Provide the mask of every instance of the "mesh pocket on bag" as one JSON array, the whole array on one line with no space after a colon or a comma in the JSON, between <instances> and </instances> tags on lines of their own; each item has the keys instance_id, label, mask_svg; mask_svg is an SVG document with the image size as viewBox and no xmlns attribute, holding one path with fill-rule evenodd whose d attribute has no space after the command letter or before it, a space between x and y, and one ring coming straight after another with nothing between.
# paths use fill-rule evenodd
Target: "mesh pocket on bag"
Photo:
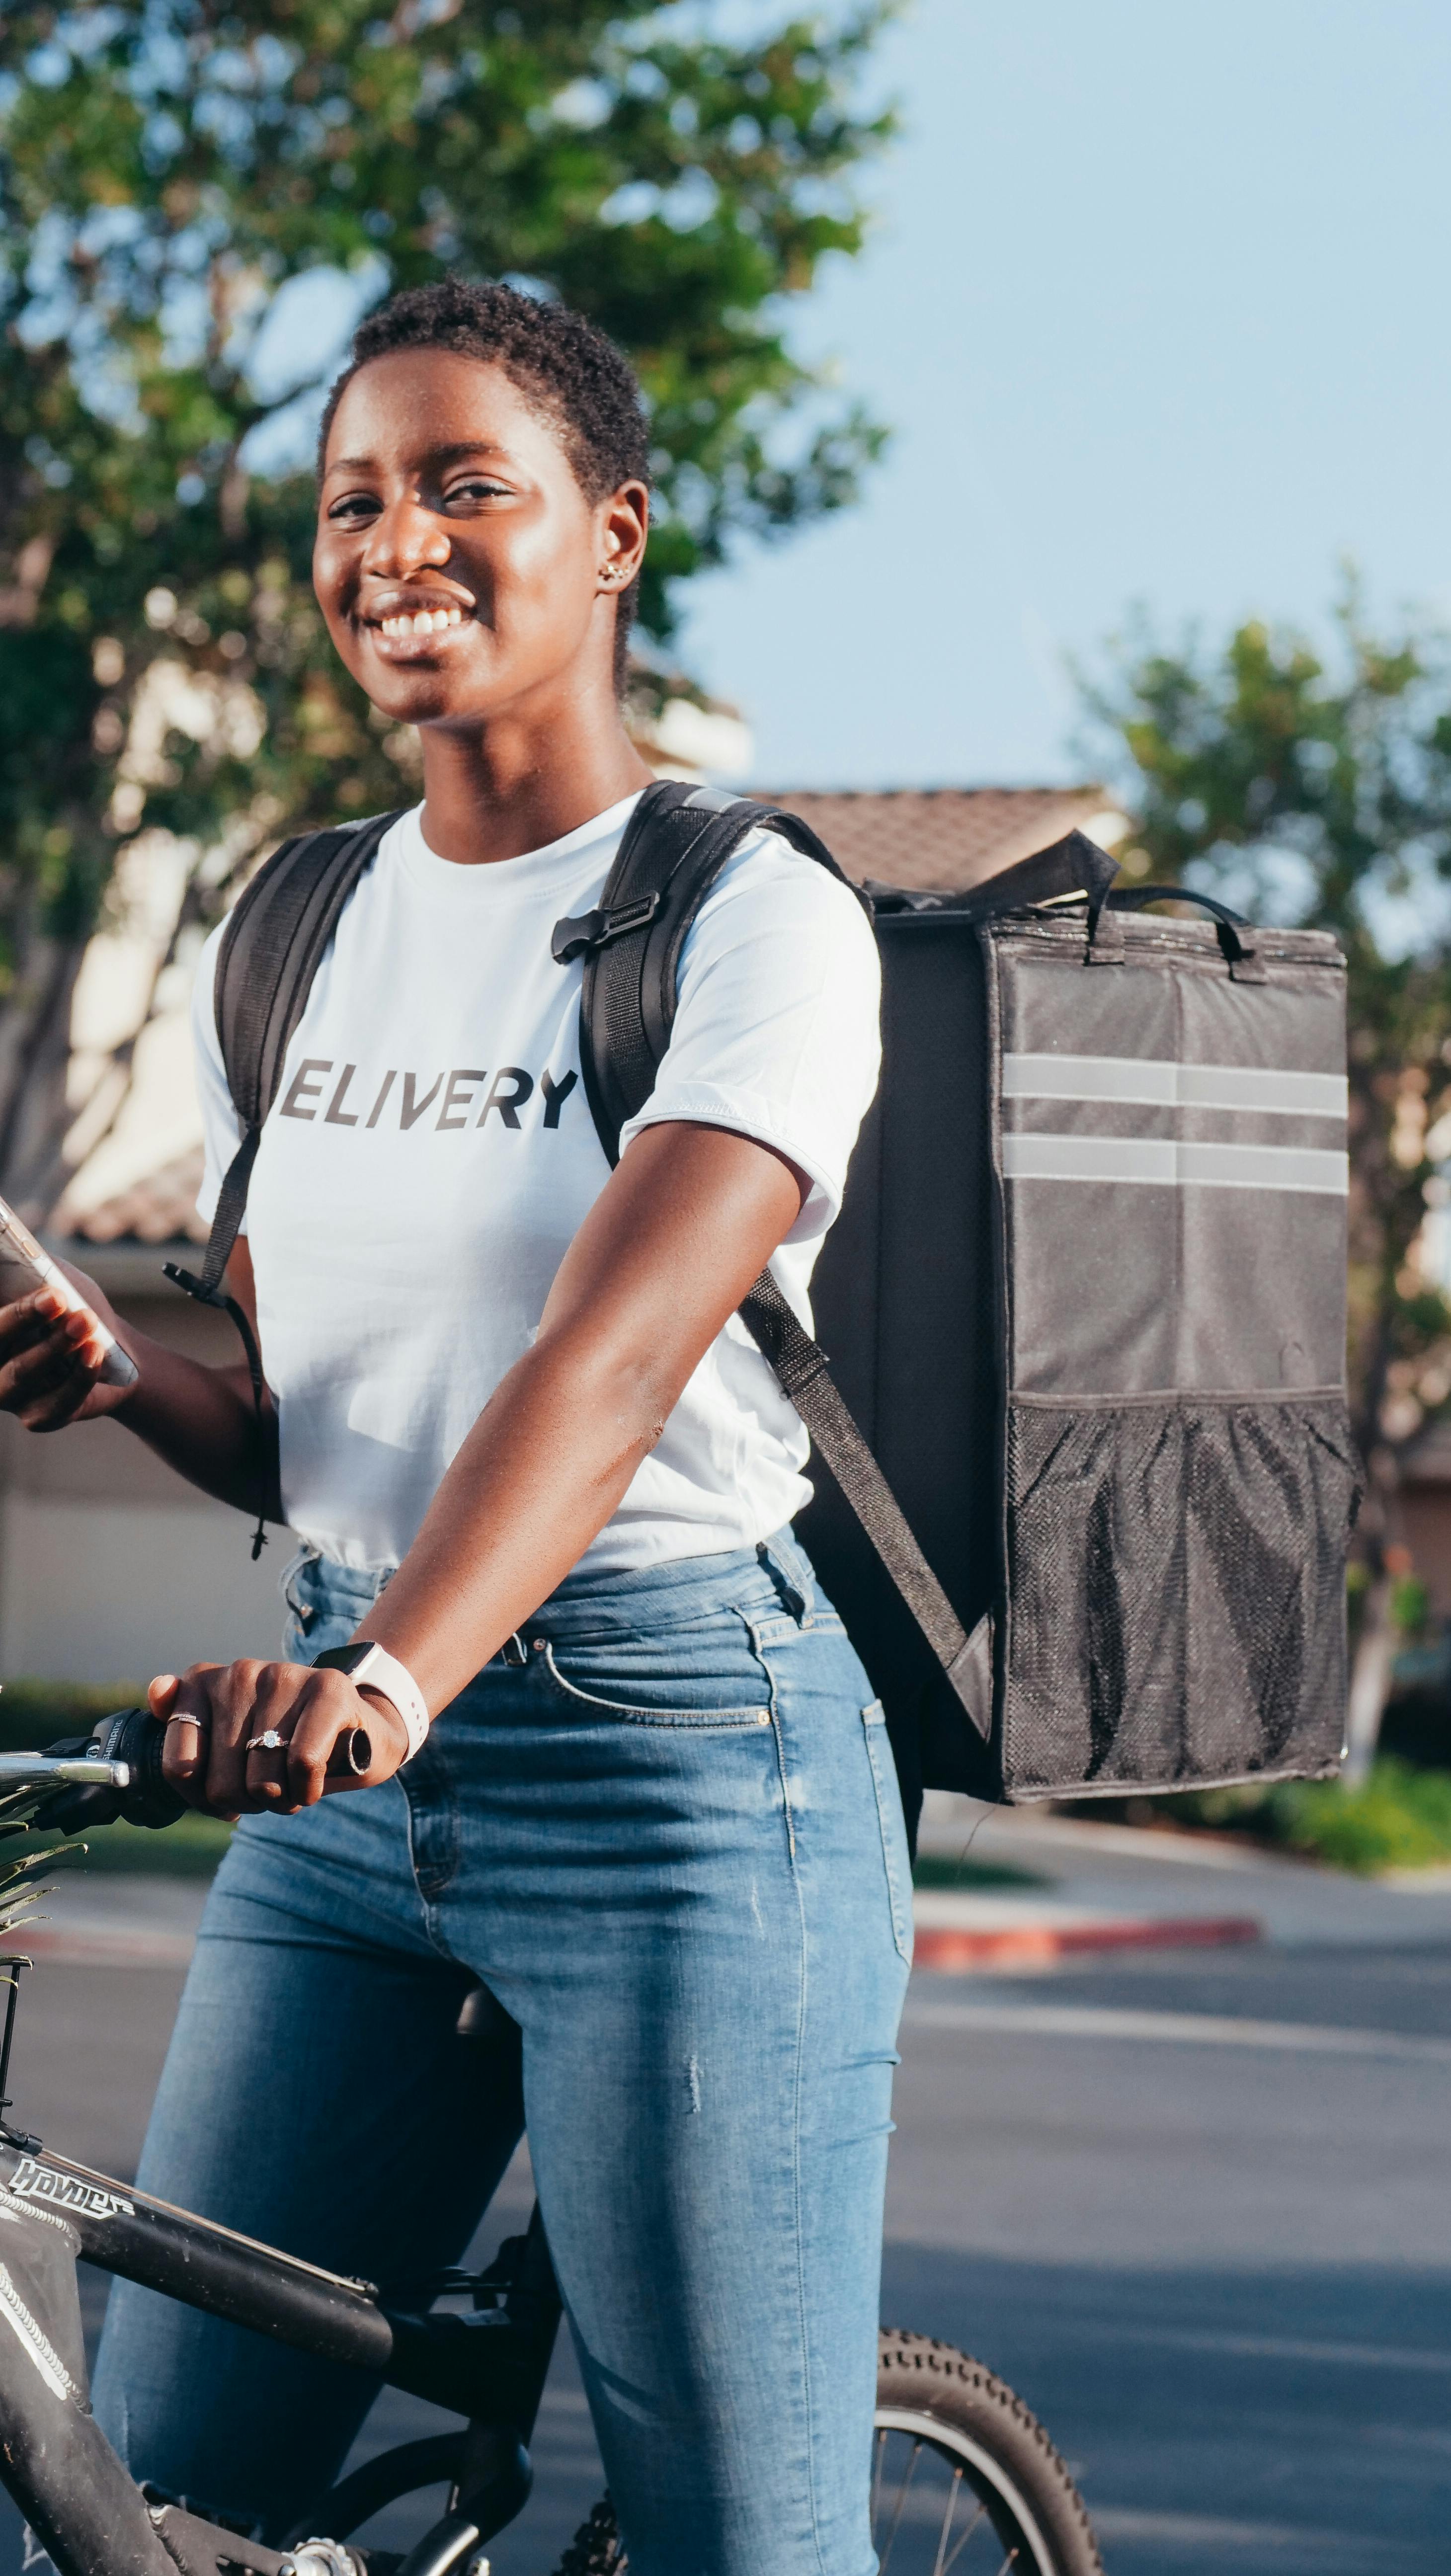
<instances>
[{"instance_id":1,"label":"mesh pocket on bag","mask_svg":"<svg viewBox=\"0 0 1451 2576\"><path fill-rule=\"evenodd\" d=\"M1358 1483L1346 1409L1339 1397L1133 1403L1088 1411L1010 1404L1007 1449L1007 1536L1010 1612L1002 1747L1008 1794L1082 1788L1161 1788L1334 1768L1345 1714L1344 1551Z\"/></svg>"}]
</instances>

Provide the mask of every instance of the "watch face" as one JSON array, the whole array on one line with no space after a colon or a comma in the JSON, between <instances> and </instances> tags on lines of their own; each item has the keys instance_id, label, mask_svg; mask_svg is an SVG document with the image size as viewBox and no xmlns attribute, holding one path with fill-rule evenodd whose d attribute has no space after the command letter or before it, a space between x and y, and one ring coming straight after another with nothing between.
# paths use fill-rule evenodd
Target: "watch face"
<instances>
[{"instance_id":1,"label":"watch face","mask_svg":"<svg viewBox=\"0 0 1451 2576\"><path fill-rule=\"evenodd\" d=\"M315 1668L333 1669L348 1675L355 1673L375 1650L371 1641L358 1641L347 1647L326 1651L315 1659Z\"/></svg>"}]
</instances>

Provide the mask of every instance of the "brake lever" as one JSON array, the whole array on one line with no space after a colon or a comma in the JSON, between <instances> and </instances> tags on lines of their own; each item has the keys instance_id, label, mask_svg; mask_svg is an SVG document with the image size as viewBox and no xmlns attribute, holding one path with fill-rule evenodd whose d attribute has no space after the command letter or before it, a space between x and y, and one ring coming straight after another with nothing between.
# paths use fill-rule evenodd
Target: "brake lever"
<instances>
[{"instance_id":1,"label":"brake lever","mask_svg":"<svg viewBox=\"0 0 1451 2576\"><path fill-rule=\"evenodd\" d=\"M117 1822L123 1814L124 1792L100 1786L63 1786L37 1808L33 1821L34 1831L57 1832L68 1837L76 1837Z\"/></svg>"}]
</instances>

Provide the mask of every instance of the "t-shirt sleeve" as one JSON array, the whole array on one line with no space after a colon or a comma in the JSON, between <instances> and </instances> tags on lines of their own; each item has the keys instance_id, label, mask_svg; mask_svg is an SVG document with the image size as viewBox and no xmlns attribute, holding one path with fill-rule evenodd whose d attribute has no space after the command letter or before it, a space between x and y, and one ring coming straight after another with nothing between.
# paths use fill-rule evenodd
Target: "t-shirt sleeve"
<instances>
[{"instance_id":1,"label":"t-shirt sleeve","mask_svg":"<svg viewBox=\"0 0 1451 2576\"><path fill-rule=\"evenodd\" d=\"M203 1127L204 1171L196 1205L203 1222L210 1226L215 1213L223 1178L241 1140L241 1127L230 1097L215 1023L214 994L217 957L225 925L219 925L207 939L199 960L192 1000L192 1033L196 1080ZM240 1231L246 1232L245 1217Z\"/></svg>"},{"instance_id":2,"label":"t-shirt sleeve","mask_svg":"<svg viewBox=\"0 0 1451 2576\"><path fill-rule=\"evenodd\" d=\"M809 1242L824 1235L840 1209L849 1158L877 1083L880 1060L880 970L875 936L862 906L848 887L767 830L736 852L703 906L685 942L678 981L678 1010L650 1100L622 1131L621 1150L648 1125L678 1121L719 1125L755 1138L780 1152L809 1176L810 1189L787 1242Z\"/></svg>"}]
</instances>

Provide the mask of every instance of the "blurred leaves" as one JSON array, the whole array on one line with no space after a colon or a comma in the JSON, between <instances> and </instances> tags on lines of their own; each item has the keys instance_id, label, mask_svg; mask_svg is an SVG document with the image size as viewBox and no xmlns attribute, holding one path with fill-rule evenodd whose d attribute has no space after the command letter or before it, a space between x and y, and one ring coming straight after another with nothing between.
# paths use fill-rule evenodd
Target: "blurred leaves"
<instances>
[{"instance_id":1,"label":"blurred leaves","mask_svg":"<svg viewBox=\"0 0 1451 2576\"><path fill-rule=\"evenodd\" d=\"M0 16L0 994L22 1018L43 1008L37 943L83 936L121 838L154 824L208 844L229 828L233 861L282 828L399 801L411 792L412 739L381 732L327 648L309 591L312 423L351 320L386 291L455 269L559 295L599 321L635 359L652 412L659 513L643 586L644 630L663 641L676 623L680 586L746 537L770 539L850 501L882 433L789 353L785 320L828 256L861 248L860 170L891 133L891 117L857 109L859 76L893 0L866 0L844 19L782 15L752 43L713 34L714 11L679 0L534 0L528 9L419 0L87 0L74 7L11 5ZM162 659L210 683L219 723L198 730L150 699L156 743L137 755L134 719L146 672ZM0 1050L0 1179L28 1044Z\"/></svg>"},{"instance_id":2,"label":"blurred leaves","mask_svg":"<svg viewBox=\"0 0 1451 2576\"><path fill-rule=\"evenodd\" d=\"M1419 1768L1392 1755L1382 1755L1362 1785L1350 1789L1337 1780L1279 1782L1270 1786L1217 1790L1163 1800L1160 1811L1180 1824L1251 1836L1357 1874L1371 1876L1390 1871L1445 1867L1451 1860L1451 1773Z\"/></svg>"}]
</instances>

